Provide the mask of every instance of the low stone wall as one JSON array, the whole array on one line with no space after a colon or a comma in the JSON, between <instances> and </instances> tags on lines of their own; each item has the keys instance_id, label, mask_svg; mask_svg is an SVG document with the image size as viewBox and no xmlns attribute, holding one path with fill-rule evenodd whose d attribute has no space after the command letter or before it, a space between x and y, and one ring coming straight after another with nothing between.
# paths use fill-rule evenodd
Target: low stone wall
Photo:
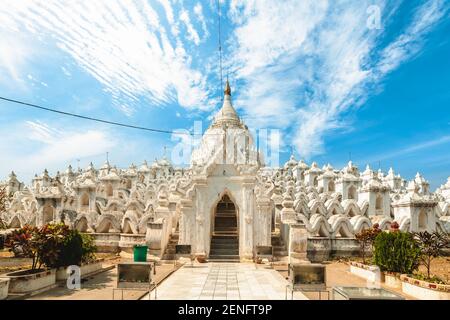
<instances>
[{"instance_id":1,"label":"low stone wall","mask_svg":"<svg viewBox=\"0 0 450 320\"><path fill-rule=\"evenodd\" d=\"M80 269L82 278L85 277L102 269L102 264L104 260L105 259L101 259L85 264L81 265ZM63 267L56 269L56 281L63 281L67 280L68 276L67 271L67 267Z\"/></svg>"},{"instance_id":2,"label":"low stone wall","mask_svg":"<svg viewBox=\"0 0 450 320\"><path fill-rule=\"evenodd\" d=\"M391 288L398 289L402 290L402 281L400 278L400 274L384 272L384 281L385 285Z\"/></svg>"},{"instance_id":3,"label":"low stone wall","mask_svg":"<svg viewBox=\"0 0 450 320\"><path fill-rule=\"evenodd\" d=\"M450 300L450 285L431 283L425 281L412 278L405 275L384 272L380 274L379 281L383 282L386 286L400 290L405 294L421 300ZM350 272L360 277L373 282L376 280L378 267L365 265L357 262L349 262Z\"/></svg>"},{"instance_id":4,"label":"low stone wall","mask_svg":"<svg viewBox=\"0 0 450 320\"><path fill-rule=\"evenodd\" d=\"M6 278L0 278L0 300L3 300L7 298L8 294L9 284L10 280Z\"/></svg>"},{"instance_id":5,"label":"low stone wall","mask_svg":"<svg viewBox=\"0 0 450 320\"><path fill-rule=\"evenodd\" d=\"M133 247L136 245L145 245L146 243L145 234L111 233L87 233L94 238L95 245L97 246L97 251L101 253L118 253L122 251L129 253L133 253Z\"/></svg>"},{"instance_id":6,"label":"low stone wall","mask_svg":"<svg viewBox=\"0 0 450 320\"><path fill-rule=\"evenodd\" d=\"M120 234L118 233L88 233L94 238L94 242L97 247L97 251L101 253L116 253L120 252L119 244L120 238Z\"/></svg>"},{"instance_id":7,"label":"low stone wall","mask_svg":"<svg viewBox=\"0 0 450 320\"><path fill-rule=\"evenodd\" d=\"M377 266L367 265L362 264L362 263L355 262L351 262L349 263L350 267L350 272L355 275L365 279L372 282L380 282L384 281L382 274Z\"/></svg>"},{"instance_id":8,"label":"low stone wall","mask_svg":"<svg viewBox=\"0 0 450 320\"><path fill-rule=\"evenodd\" d=\"M56 271L53 269L49 270L45 270L31 274L26 272L30 270L21 271L17 271L6 274L6 277L10 279L9 289L9 293L21 294L36 293L42 292L43 290L51 288L56 282Z\"/></svg>"},{"instance_id":9,"label":"low stone wall","mask_svg":"<svg viewBox=\"0 0 450 320\"><path fill-rule=\"evenodd\" d=\"M352 238L338 238L332 239L325 237L309 237L308 240L308 251L307 255L308 259L312 262L321 262L329 259L333 257L346 257L357 256L359 255L360 247L356 239Z\"/></svg>"},{"instance_id":10,"label":"low stone wall","mask_svg":"<svg viewBox=\"0 0 450 320\"><path fill-rule=\"evenodd\" d=\"M128 253L132 253L133 251L133 247L136 245L146 245L145 234L120 234L120 239L119 244L120 250Z\"/></svg>"},{"instance_id":11,"label":"low stone wall","mask_svg":"<svg viewBox=\"0 0 450 320\"><path fill-rule=\"evenodd\" d=\"M329 260L331 251L331 241L329 238L321 237L316 237L314 238L308 238L307 251L307 258L312 262L319 262Z\"/></svg>"},{"instance_id":12,"label":"low stone wall","mask_svg":"<svg viewBox=\"0 0 450 320\"><path fill-rule=\"evenodd\" d=\"M425 281L412 278L405 275L401 275L400 278L402 282L402 291L407 294L421 300L450 300L450 285L431 283Z\"/></svg>"}]
</instances>

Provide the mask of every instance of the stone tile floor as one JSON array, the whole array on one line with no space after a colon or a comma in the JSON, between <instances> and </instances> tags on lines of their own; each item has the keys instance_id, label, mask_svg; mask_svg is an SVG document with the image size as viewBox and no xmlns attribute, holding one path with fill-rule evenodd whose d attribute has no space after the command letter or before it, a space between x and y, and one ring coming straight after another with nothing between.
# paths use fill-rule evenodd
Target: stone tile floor
<instances>
[{"instance_id":1,"label":"stone tile floor","mask_svg":"<svg viewBox=\"0 0 450 320\"><path fill-rule=\"evenodd\" d=\"M183 299L194 300L274 300L285 299L285 290L287 282L279 272L263 265L257 265L253 263L214 263L196 264L192 267L188 264L179 269L163 282L157 289L157 300L179 300ZM307 300L306 296L300 292L294 292L294 299L299 300ZM154 292L152 292L151 299L154 299ZM290 292L287 297L290 299ZM143 298L148 300L148 296Z\"/></svg>"},{"instance_id":2,"label":"stone tile floor","mask_svg":"<svg viewBox=\"0 0 450 320\"><path fill-rule=\"evenodd\" d=\"M65 283L60 283L57 287L50 290L29 298L31 300L113 300L113 290L116 286L117 276L117 269L116 267L112 269L89 277L82 281L81 288L80 290L73 290L67 289ZM125 300L139 300L145 293L145 291L129 290L122 291L120 290L114 290L114 300L119 300L123 298ZM155 280L158 283L162 281L174 271L175 267L173 264L163 264L157 266Z\"/></svg>"}]
</instances>

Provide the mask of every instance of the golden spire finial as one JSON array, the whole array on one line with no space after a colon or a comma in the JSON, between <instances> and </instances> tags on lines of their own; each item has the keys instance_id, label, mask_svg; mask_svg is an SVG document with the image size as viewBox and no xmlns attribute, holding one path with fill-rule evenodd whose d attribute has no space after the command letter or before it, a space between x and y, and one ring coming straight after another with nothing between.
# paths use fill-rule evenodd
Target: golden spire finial
<instances>
[{"instance_id":1,"label":"golden spire finial","mask_svg":"<svg viewBox=\"0 0 450 320\"><path fill-rule=\"evenodd\" d=\"M228 79L227 79L224 92L225 95L230 95L231 97L231 90Z\"/></svg>"}]
</instances>

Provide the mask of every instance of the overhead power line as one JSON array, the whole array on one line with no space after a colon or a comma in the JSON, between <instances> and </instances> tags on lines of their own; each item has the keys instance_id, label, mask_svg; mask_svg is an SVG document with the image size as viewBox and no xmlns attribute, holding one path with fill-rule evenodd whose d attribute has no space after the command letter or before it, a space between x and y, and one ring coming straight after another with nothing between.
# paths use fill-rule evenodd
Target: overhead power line
<instances>
[{"instance_id":1,"label":"overhead power line","mask_svg":"<svg viewBox=\"0 0 450 320\"><path fill-rule=\"evenodd\" d=\"M220 4L220 0L217 0L218 20L218 42L219 48L218 46L219 52L219 58L220 78L220 86L221 84L220 91L224 90L223 89L223 77L222 58L222 51L221 32L221 17ZM221 95L223 98L223 93Z\"/></svg>"},{"instance_id":2,"label":"overhead power line","mask_svg":"<svg viewBox=\"0 0 450 320\"><path fill-rule=\"evenodd\" d=\"M101 119L77 114L63 111L34 104L21 101L0 96L0 100L1 100L13 103L18 104L32 108L39 109L68 116L74 117L86 120L94 121L102 123L124 127L129 128L142 130L161 133L174 134L186 134L193 135L190 133L185 133L187 132L168 130L160 129L138 126L122 123Z\"/></svg>"}]
</instances>

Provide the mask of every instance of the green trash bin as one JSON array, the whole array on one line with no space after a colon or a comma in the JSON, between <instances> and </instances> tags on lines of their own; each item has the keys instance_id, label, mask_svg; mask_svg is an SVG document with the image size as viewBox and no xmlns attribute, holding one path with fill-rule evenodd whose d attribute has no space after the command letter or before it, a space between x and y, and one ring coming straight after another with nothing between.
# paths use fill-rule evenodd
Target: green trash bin
<instances>
[{"instance_id":1,"label":"green trash bin","mask_svg":"<svg viewBox=\"0 0 450 320\"><path fill-rule=\"evenodd\" d=\"M134 256L134 262L146 262L147 260L147 254L148 246L144 245L137 245L135 246L134 247L134 252L133 250Z\"/></svg>"}]
</instances>

